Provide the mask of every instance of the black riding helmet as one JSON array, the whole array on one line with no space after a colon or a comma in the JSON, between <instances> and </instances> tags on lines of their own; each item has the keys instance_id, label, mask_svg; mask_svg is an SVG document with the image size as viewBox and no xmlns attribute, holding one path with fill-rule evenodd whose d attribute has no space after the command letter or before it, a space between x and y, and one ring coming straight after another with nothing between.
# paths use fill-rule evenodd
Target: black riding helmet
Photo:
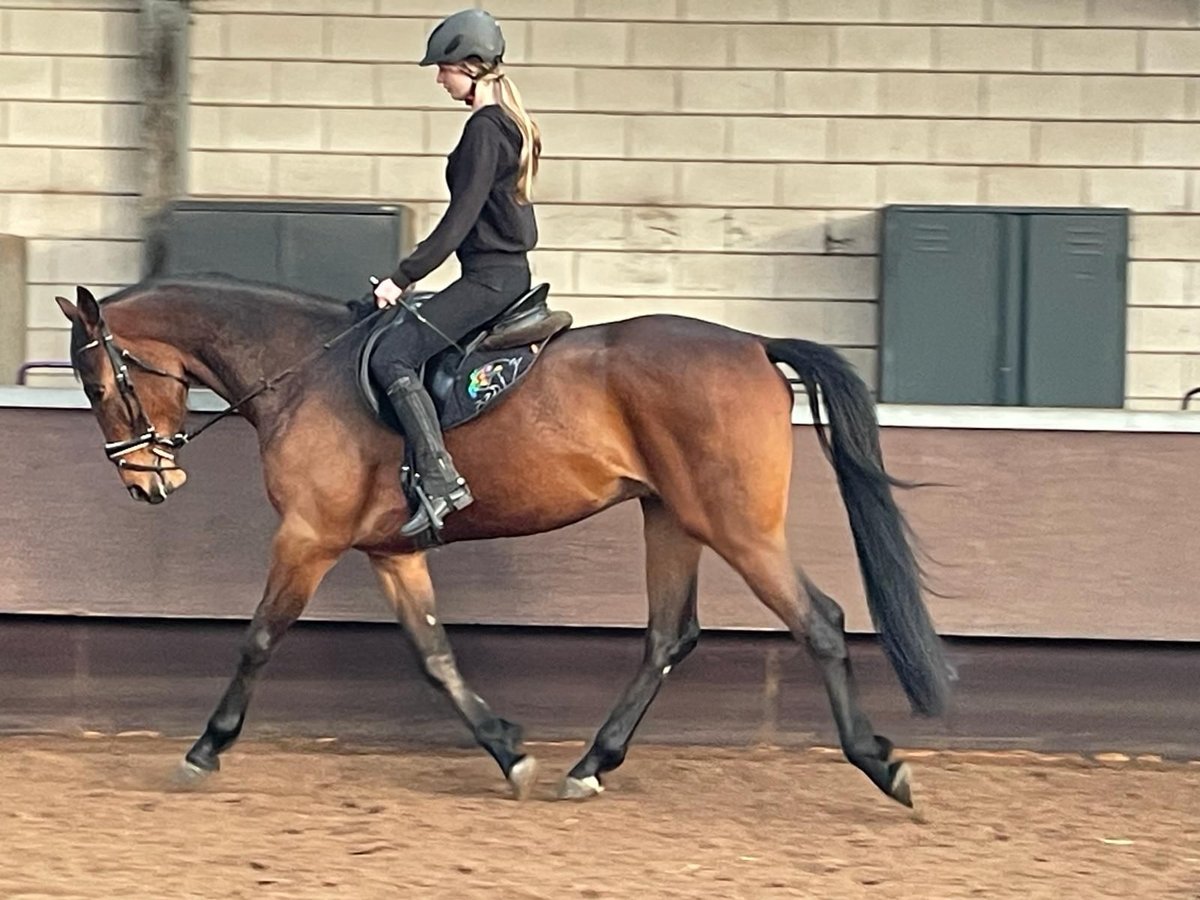
<instances>
[{"instance_id":1,"label":"black riding helmet","mask_svg":"<svg viewBox=\"0 0 1200 900\"><path fill-rule=\"evenodd\" d=\"M467 9L453 14L442 21L429 36L425 55L420 62L420 66L461 63L473 57L491 67L502 61L505 43L500 27L494 18L482 9Z\"/></svg>"}]
</instances>

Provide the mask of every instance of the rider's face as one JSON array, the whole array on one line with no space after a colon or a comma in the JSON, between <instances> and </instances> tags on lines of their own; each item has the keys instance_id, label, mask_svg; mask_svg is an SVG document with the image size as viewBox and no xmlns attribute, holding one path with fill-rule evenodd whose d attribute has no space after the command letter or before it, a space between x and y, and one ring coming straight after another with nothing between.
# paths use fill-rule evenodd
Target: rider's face
<instances>
[{"instance_id":1,"label":"rider's face","mask_svg":"<svg viewBox=\"0 0 1200 900\"><path fill-rule=\"evenodd\" d=\"M454 100L461 101L466 101L470 95L473 82L470 76L458 65L439 64L438 68L437 83L443 87Z\"/></svg>"}]
</instances>

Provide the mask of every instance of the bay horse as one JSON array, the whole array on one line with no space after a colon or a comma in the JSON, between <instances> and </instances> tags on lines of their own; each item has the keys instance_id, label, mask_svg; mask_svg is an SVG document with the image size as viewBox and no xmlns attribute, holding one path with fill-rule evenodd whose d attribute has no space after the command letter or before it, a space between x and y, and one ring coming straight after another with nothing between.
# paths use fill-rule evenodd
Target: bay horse
<instances>
[{"instance_id":1,"label":"bay horse","mask_svg":"<svg viewBox=\"0 0 1200 900\"><path fill-rule=\"evenodd\" d=\"M669 673L698 642L697 575L702 548L708 546L738 572L756 596L809 651L823 679L845 757L888 796L911 806L908 770L860 707L845 643L843 610L793 565L785 537L793 436L793 391L779 364L792 369L806 388L820 442L834 470L851 528L868 604L879 638L915 713L938 716L948 702L951 675L926 607L908 527L891 494L897 482L884 469L873 399L849 363L833 349L807 340L766 338L687 317L651 315L566 331L545 345L536 367L503 403L446 434L447 445L472 487L477 502L447 519L442 538L446 543L549 532L636 498L643 510L649 616L643 661L585 753L559 783L559 797L585 799L602 791L602 777L623 763L634 732ZM495 759L515 796L526 798L535 779L535 761L522 750L521 727L498 716L462 678L438 614L424 550L398 534L409 508L398 478L403 438L380 423L357 392L354 340L335 344L296 368L297 358L355 322L351 306L271 286L207 277L145 280L100 302L84 287L57 302L72 324L71 359L125 487L136 500L160 503L187 481L168 437L184 425L188 386L204 385L231 403L290 365L292 377L260 392L238 411L257 431L267 495L279 516L264 593L244 637L236 672L180 770L195 780L219 769L219 755L237 740L260 672L329 569L349 549L365 552L430 681L445 694L476 740Z\"/></svg>"}]
</instances>

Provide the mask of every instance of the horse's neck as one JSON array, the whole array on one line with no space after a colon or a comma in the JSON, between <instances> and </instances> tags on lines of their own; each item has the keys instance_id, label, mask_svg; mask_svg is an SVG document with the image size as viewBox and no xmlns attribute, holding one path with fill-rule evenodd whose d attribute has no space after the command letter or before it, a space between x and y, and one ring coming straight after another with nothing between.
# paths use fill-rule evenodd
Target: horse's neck
<instances>
[{"instance_id":1,"label":"horse's neck","mask_svg":"<svg viewBox=\"0 0 1200 900\"><path fill-rule=\"evenodd\" d=\"M325 339L332 323L319 321L327 317L309 315L302 309L267 300L258 315L230 316L228 305L217 298L198 293L168 297L148 295L114 307L111 325L115 334L133 332L143 339L167 345L178 352L188 374L230 403L240 400L268 379L291 367ZM260 411L268 404L269 397L254 404ZM253 409L246 409L253 421Z\"/></svg>"}]
</instances>

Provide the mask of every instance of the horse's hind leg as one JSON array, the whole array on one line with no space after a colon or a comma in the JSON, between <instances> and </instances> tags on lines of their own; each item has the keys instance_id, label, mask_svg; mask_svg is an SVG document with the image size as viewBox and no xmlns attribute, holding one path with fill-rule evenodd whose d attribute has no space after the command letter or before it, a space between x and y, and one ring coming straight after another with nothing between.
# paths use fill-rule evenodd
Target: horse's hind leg
<instances>
[{"instance_id":1,"label":"horse's hind leg","mask_svg":"<svg viewBox=\"0 0 1200 900\"><path fill-rule=\"evenodd\" d=\"M845 641L843 610L837 603L795 572L781 534L760 546L741 546L734 553L728 548L714 547L744 578L760 600L780 618L795 638L805 643L823 678L844 753L849 761L859 768L882 790L898 802L911 806L907 766L891 759L892 743L876 734L861 707Z\"/></svg>"},{"instance_id":2,"label":"horse's hind leg","mask_svg":"<svg viewBox=\"0 0 1200 900\"><path fill-rule=\"evenodd\" d=\"M219 754L230 747L239 736L258 675L269 660L281 637L300 615L325 575L344 549L313 542L311 529L302 523L294 525L285 520L274 538L270 571L264 594L243 640L240 660L234 676L207 724L206 730L187 753L181 774L187 781L219 769Z\"/></svg>"},{"instance_id":3,"label":"horse's hind leg","mask_svg":"<svg viewBox=\"0 0 1200 900\"><path fill-rule=\"evenodd\" d=\"M656 499L642 500L645 523L646 568L649 603L649 621L644 654L639 670L618 701L587 752L565 778L560 787L560 797L582 799L600 792L600 775L618 767L623 761L634 732L671 669L688 655L697 643L700 632L696 611L697 577L701 545L683 531L675 517Z\"/></svg>"},{"instance_id":4,"label":"horse's hind leg","mask_svg":"<svg viewBox=\"0 0 1200 900\"><path fill-rule=\"evenodd\" d=\"M371 561L381 585L422 663L425 674L435 687L445 693L480 745L496 760L518 799L524 799L532 788L536 773L536 762L521 750L521 727L497 716L489 707L466 683L459 672L445 631L436 614L434 593L424 554L372 555Z\"/></svg>"}]
</instances>

